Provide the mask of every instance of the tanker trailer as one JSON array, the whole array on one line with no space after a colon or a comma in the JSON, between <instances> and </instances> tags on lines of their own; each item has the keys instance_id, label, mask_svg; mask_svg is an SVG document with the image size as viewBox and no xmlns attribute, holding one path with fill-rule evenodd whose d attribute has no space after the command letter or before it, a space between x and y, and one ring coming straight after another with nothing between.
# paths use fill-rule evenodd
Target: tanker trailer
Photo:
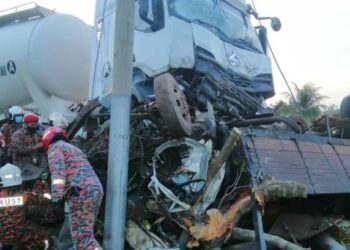
<instances>
[{"instance_id":1,"label":"tanker trailer","mask_svg":"<svg viewBox=\"0 0 350 250\"><path fill-rule=\"evenodd\" d=\"M90 50L92 29L78 18L65 14L58 14L35 4L34 8L27 9L20 11L16 8L10 14L7 9L6 14L0 13L0 84L1 88L0 97L0 110L5 110L12 105L22 105L34 102L43 117L48 117L49 113L56 111L63 113L68 117L74 115L69 108L73 103L84 102L88 96L88 89L90 58Z\"/></svg>"}]
</instances>

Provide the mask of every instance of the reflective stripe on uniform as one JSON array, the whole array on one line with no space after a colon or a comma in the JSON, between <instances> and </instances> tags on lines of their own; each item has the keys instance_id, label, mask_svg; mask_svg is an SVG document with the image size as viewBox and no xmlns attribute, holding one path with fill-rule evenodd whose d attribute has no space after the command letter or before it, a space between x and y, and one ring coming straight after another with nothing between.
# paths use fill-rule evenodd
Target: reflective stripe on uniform
<instances>
[{"instance_id":1,"label":"reflective stripe on uniform","mask_svg":"<svg viewBox=\"0 0 350 250\"><path fill-rule=\"evenodd\" d=\"M51 194L48 193L44 193L43 196L45 198L51 200Z\"/></svg>"},{"instance_id":2,"label":"reflective stripe on uniform","mask_svg":"<svg viewBox=\"0 0 350 250\"><path fill-rule=\"evenodd\" d=\"M53 185L64 185L65 184L65 180L63 179L53 179L52 182Z\"/></svg>"}]
</instances>

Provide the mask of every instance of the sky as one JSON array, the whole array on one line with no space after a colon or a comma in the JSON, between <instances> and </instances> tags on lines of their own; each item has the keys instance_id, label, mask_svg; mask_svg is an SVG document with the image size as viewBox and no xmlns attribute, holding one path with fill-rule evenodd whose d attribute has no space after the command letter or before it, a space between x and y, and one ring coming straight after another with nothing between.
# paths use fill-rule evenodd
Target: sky
<instances>
[{"instance_id":1,"label":"sky","mask_svg":"<svg viewBox=\"0 0 350 250\"><path fill-rule=\"evenodd\" d=\"M350 94L350 0L345 0L255 0L256 7L260 16L278 16L282 22L282 28L279 32L275 32L269 29L269 40L285 75L289 82L294 82L300 86L305 83L312 82L317 86L323 87L320 93L329 97L325 104L335 104L339 106L342 98ZM38 0L37 3L51 9L55 9L58 12L71 14L79 17L89 24L93 24L94 16L95 0ZM287 91L287 87L280 75L275 65L273 69L276 92L276 96L268 102L273 103L283 98L282 92ZM0 0L0 10L29 2L24 0ZM265 26L269 28L269 22L265 21Z\"/></svg>"},{"instance_id":2,"label":"sky","mask_svg":"<svg viewBox=\"0 0 350 250\"><path fill-rule=\"evenodd\" d=\"M308 82L312 82L316 85L322 87L321 93L329 97L326 103L340 105L342 98L350 94L350 1L346 0L335 0L331 1L325 0L254 0L260 16L278 16L282 22L282 29L278 32L269 31L269 40L281 66L283 71L289 82L294 82L300 85ZM287 90L286 86L275 66L274 73L276 92L280 93Z\"/></svg>"}]
</instances>

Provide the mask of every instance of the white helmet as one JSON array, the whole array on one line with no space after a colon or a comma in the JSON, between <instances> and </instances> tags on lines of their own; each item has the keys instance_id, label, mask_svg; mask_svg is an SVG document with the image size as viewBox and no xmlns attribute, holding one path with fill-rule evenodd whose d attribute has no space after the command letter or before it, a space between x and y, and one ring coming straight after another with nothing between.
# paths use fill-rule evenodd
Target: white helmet
<instances>
[{"instance_id":1,"label":"white helmet","mask_svg":"<svg viewBox=\"0 0 350 250\"><path fill-rule=\"evenodd\" d=\"M7 163L7 164L0 168L0 175L2 187L10 187L20 185L22 184L22 177L20 168L17 167L17 166Z\"/></svg>"},{"instance_id":2,"label":"white helmet","mask_svg":"<svg viewBox=\"0 0 350 250\"><path fill-rule=\"evenodd\" d=\"M12 120L16 119L15 118L15 116L23 115L22 116L26 113L25 112L21 107L17 106L13 106L9 108L8 113L8 115L7 113L9 119Z\"/></svg>"},{"instance_id":3,"label":"white helmet","mask_svg":"<svg viewBox=\"0 0 350 250\"><path fill-rule=\"evenodd\" d=\"M54 112L49 115L49 124L52 126L64 128L67 128L68 126L68 121L61 113L57 112Z\"/></svg>"}]
</instances>

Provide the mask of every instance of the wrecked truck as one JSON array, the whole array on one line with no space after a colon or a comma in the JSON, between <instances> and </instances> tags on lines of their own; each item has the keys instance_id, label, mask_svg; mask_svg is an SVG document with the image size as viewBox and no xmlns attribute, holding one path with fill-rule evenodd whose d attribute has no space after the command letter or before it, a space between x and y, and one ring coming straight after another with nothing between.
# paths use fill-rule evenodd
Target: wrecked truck
<instances>
[{"instance_id":1,"label":"wrecked truck","mask_svg":"<svg viewBox=\"0 0 350 250\"><path fill-rule=\"evenodd\" d=\"M349 241L349 226L347 209L349 181L347 159L350 154L349 141L345 138L324 137L329 128L316 132L307 129L297 116L285 117L274 116L266 107L265 100L274 95L271 62L267 52L268 48L266 28L262 26L254 27L250 20L251 16L262 19L251 6L240 0L222 1L136 0L131 123L131 146L129 160L128 207L126 241L129 249L179 249L190 248L213 249L330 249L335 246L342 250ZM90 102L70 129L71 137L83 123L90 139L80 144L86 151L101 179L106 180L111 82L114 6L112 1L99 1L96 6L95 28L96 36L92 57L90 84ZM278 19L270 17L273 30L279 30L281 25Z\"/></svg>"},{"instance_id":2,"label":"wrecked truck","mask_svg":"<svg viewBox=\"0 0 350 250\"><path fill-rule=\"evenodd\" d=\"M342 248L349 240L349 227L347 207L349 141L345 138L324 137L327 128L319 132L304 132L294 119L274 116L266 107L264 100L274 95L271 64L267 51L266 29L261 26L255 28L250 21L251 16L259 18L254 9L241 0L220 1L208 0L136 0L133 88L130 139L127 230L126 235L127 249L292 249L326 249L330 246ZM91 100L82 110L68 129L72 142L84 150L103 183L106 183L108 151L108 137L113 45L112 41L114 10L114 1L97 1L94 44L92 55L89 96ZM96 234L101 239L103 212L101 208ZM73 137L80 128L85 132L86 138ZM278 30L280 25L277 19L271 17L273 29Z\"/></svg>"},{"instance_id":3,"label":"wrecked truck","mask_svg":"<svg viewBox=\"0 0 350 250\"><path fill-rule=\"evenodd\" d=\"M262 26L254 27L250 20L251 16L260 19L270 19L273 30L279 30L281 25L277 18L260 17L254 9L241 0L220 1L202 0L137 0L135 14L135 35L133 65L132 105L130 139L127 229L126 236L127 248L134 249L311 249L344 249L349 240L349 225L347 208L349 188L348 162L350 141L345 137L333 138L329 125L317 132L305 127L299 116L283 117L276 116L265 106L265 100L274 95L271 62L267 52L268 48L266 28ZM108 137L111 82L111 72L113 61L113 22L115 13L113 1L97 1L95 21L95 36L92 55L90 83L90 101L68 130L71 138L83 124L87 138L75 142L86 151L100 178L105 184L108 153Z\"/></svg>"},{"instance_id":4,"label":"wrecked truck","mask_svg":"<svg viewBox=\"0 0 350 250\"><path fill-rule=\"evenodd\" d=\"M260 113L265 113L264 100L274 95L271 62L267 52L267 39L266 28L253 26L250 20L252 12L259 18L252 8L241 0L220 1L178 0L136 0L135 21L133 84L132 94L133 98L133 107L143 104L149 104L155 101L159 103L160 112L170 131L176 135L191 136L193 132L192 119L198 113L205 113L208 119L214 120L213 109L221 117L227 116L231 119L243 119L255 116ZM113 30L112 26L115 16L115 10L114 1L97 1L95 21L96 37L94 42L91 65L92 73L90 79L90 99L98 97L103 105L108 108L112 77L111 71L113 60ZM272 26L276 31L281 27L278 19L272 18Z\"/></svg>"}]
</instances>

